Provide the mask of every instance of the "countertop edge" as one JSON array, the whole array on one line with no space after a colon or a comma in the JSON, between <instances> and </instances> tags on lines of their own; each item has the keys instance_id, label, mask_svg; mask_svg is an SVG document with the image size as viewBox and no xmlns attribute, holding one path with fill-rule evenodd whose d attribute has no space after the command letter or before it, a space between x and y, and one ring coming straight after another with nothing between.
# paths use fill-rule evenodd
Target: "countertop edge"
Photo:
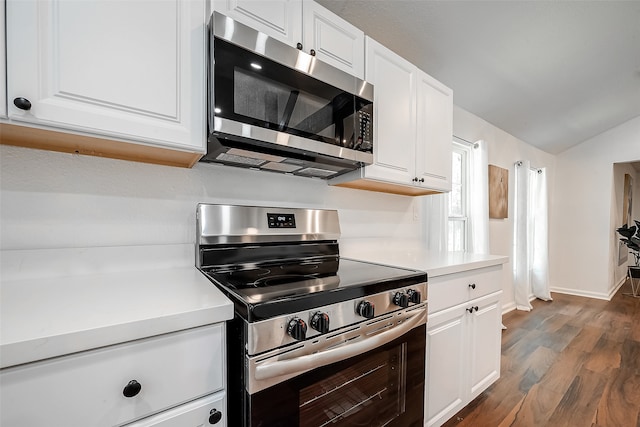
<instances>
[{"instance_id":1,"label":"countertop edge","mask_svg":"<svg viewBox=\"0 0 640 427\"><path fill-rule=\"evenodd\" d=\"M466 271L500 265L509 262L509 257L503 256L491 256L491 258L458 264L438 266L428 269L427 272L429 277L437 277L450 274L453 274Z\"/></svg>"},{"instance_id":2,"label":"countertop edge","mask_svg":"<svg viewBox=\"0 0 640 427\"><path fill-rule=\"evenodd\" d=\"M230 320L233 316L233 305L230 303L188 313L124 323L64 334L30 339L0 345L0 368L2 369L58 357L62 357L85 351L95 350L101 348L178 332Z\"/></svg>"}]
</instances>

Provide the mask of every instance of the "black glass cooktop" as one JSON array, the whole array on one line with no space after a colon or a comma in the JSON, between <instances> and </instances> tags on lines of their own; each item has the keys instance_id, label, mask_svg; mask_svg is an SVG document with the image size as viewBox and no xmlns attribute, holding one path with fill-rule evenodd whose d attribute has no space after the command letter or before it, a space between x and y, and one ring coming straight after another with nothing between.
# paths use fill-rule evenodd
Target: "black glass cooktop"
<instances>
[{"instance_id":1,"label":"black glass cooktop","mask_svg":"<svg viewBox=\"0 0 640 427\"><path fill-rule=\"evenodd\" d=\"M291 263L270 263L240 267L203 269L204 273L235 302L237 312L250 321L259 320L378 293L398 287L408 286L427 281L426 273L417 271L336 257L326 257Z\"/></svg>"}]
</instances>

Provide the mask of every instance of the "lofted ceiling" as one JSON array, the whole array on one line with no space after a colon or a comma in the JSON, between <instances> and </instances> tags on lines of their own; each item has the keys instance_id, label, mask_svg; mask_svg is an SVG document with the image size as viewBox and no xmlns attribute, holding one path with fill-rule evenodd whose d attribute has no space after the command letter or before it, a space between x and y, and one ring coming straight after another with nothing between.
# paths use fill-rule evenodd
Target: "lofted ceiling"
<instances>
[{"instance_id":1,"label":"lofted ceiling","mask_svg":"<svg viewBox=\"0 0 640 427\"><path fill-rule=\"evenodd\" d=\"M321 4L453 89L455 104L526 142L552 154L556 154L635 117L640 115L640 0L620 1L514 1L342 0L316 0Z\"/></svg>"}]
</instances>

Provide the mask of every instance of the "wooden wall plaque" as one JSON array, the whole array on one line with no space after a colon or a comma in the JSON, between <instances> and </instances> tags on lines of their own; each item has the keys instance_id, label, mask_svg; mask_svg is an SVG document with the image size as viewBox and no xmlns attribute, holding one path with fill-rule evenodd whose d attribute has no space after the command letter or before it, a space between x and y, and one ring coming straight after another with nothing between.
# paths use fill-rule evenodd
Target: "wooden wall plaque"
<instances>
[{"instance_id":1,"label":"wooden wall plaque","mask_svg":"<svg viewBox=\"0 0 640 427\"><path fill-rule=\"evenodd\" d=\"M492 165L488 165L488 172L489 196L489 218L498 219L504 219L508 217L508 171L509 170Z\"/></svg>"}]
</instances>

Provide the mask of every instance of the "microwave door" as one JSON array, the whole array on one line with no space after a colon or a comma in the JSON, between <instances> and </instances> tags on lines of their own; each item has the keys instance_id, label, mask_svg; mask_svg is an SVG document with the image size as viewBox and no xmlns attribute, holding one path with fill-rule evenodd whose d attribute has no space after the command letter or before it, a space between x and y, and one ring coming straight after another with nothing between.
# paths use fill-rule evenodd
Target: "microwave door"
<instances>
[{"instance_id":1,"label":"microwave door","mask_svg":"<svg viewBox=\"0 0 640 427\"><path fill-rule=\"evenodd\" d=\"M330 133L330 138L340 145L353 146L353 125L350 125L351 134L349 138L349 144L346 144L347 138L345 138L345 120L349 119L353 120L354 99L352 95L345 93L340 93L323 106L305 117L297 124L293 128L312 135L321 135Z\"/></svg>"},{"instance_id":2,"label":"microwave door","mask_svg":"<svg viewBox=\"0 0 640 427\"><path fill-rule=\"evenodd\" d=\"M279 125L279 130L284 131L288 126L297 100L300 93L298 90L292 90L289 96L281 119Z\"/></svg>"}]
</instances>

